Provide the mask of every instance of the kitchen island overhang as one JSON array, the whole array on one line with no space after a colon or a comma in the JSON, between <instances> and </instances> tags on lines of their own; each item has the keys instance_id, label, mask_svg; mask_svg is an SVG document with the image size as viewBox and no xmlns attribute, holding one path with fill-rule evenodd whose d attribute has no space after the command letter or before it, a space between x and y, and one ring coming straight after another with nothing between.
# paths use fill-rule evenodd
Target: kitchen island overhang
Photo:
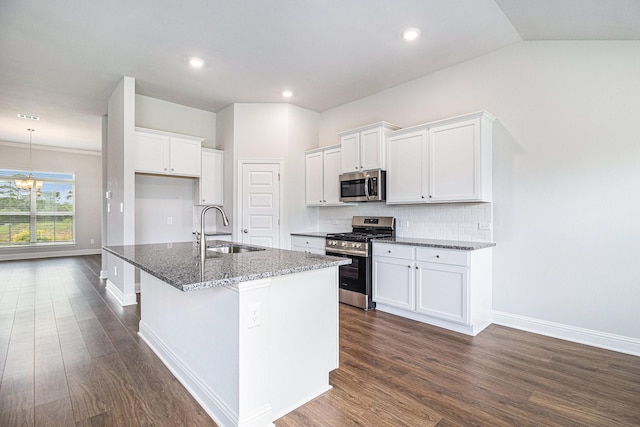
<instances>
[{"instance_id":1,"label":"kitchen island overhang","mask_svg":"<svg viewBox=\"0 0 640 427\"><path fill-rule=\"evenodd\" d=\"M226 254L207 257L202 270L197 249L191 242L166 244L105 247L107 251L140 268L141 314L139 334L220 426L273 426L273 421L330 389L329 372L338 368L338 266L350 263L348 259L274 249L236 254ZM188 283L193 274L202 281Z\"/></svg>"}]
</instances>

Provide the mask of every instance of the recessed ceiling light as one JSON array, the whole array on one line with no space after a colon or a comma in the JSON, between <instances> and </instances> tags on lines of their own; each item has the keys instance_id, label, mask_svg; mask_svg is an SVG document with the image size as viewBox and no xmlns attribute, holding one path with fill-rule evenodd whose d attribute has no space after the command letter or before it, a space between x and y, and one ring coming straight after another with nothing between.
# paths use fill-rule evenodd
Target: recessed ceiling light
<instances>
[{"instance_id":1,"label":"recessed ceiling light","mask_svg":"<svg viewBox=\"0 0 640 427\"><path fill-rule=\"evenodd\" d=\"M17 116L18 117L22 119L35 120L40 120L40 118L38 116L27 114L18 113Z\"/></svg>"},{"instance_id":2,"label":"recessed ceiling light","mask_svg":"<svg viewBox=\"0 0 640 427\"><path fill-rule=\"evenodd\" d=\"M417 28L408 28L402 32L402 37L403 39L408 41L412 41L418 38L420 34L420 30Z\"/></svg>"},{"instance_id":3,"label":"recessed ceiling light","mask_svg":"<svg viewBox=\"0 0 640 427\"><path fill-rule=\"evenodd\" d=\"M282 96L286 98L291 98L293 96L293 92L292 91L287 89L282 91Z\"/></svg>"},{"instance_id":4,"label":"recessed ceiling light","mask_svg":"<svg viewBox=\"0 0 640 427\"><path fill-rule=\"evenodd\" d=\"M201 68L204 64L204 60L200 58L196 57L192 57L189 59L189 63L192 67L197 68Z\"/></svg>"}]
</instances>

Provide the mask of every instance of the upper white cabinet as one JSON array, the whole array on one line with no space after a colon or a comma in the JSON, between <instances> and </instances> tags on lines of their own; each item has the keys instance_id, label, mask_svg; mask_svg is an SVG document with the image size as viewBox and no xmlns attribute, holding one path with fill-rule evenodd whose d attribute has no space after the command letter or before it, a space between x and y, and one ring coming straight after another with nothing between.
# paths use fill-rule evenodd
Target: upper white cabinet
<instances>
[{"instance_id":1,"label":"upper white cabinet","mask_svg":"<svg viewBox=\"0 0 640 427\"><path fill-rule=\"evenodd\" d=\"M136 128L135 161L135 172L172 175L199 177L201 172L201 144L204 138L181 135L148 129Z\"/></svg>"},{"instance_id":2,"label":"upper white cabinet","mask_svg":"<svg viewBox=\"0 0 640 427\"><path fill-rule=\"evenodd\" d=\"M306 157L305 185L306 191L306 204L310 206L315 206L344 205L340 200L340 186L339 179L341 163L341 146L332 146L307 152Z\"/></svg>"},{"instance_id":3,"label":"upper white cabinet","mask_svg":"<svg viewBox=\"0 0 640 427\"><path fill-rule=\"evenodd\" d=\"M197 184L196 196L197 204L202 205L212 205L223 206L223 165L224 155L223 151L213 149L203 148L201 155L201 176Z\"/></svg>"},{"instance_id":4,"label":"upper white cabinet","mask_svg":"<svg viewBox=\"0 0 640 427\"><path fill-rule=\"evenodd\" d=\"M381 122L346 131L339 133L341 140L342 157L341 168L342 173L355 172L366 170L379 169L386 169L386 163L385 134L390 131L399 129L399 127L386 122Z\"/></svg>"},{"instance_id":5,"label":"upper white cabinet","mask_svg":"<svg viewBox=\"0 0 640 427\"><path fill-rule=\"evenodd\" d=\"M387 203L429 203L458 202L490 202L492 198L492 122L496 119L487 112L479 112L391 132L387 136Z\"/></svg>"}]
</instances>

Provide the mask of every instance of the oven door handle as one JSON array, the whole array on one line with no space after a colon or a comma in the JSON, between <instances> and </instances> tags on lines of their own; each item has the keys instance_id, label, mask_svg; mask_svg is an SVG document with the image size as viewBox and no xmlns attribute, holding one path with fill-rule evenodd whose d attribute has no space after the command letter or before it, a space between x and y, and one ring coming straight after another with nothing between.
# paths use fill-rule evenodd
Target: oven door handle
<instances>
[{"instance_id":1,"label":"oven door handle","mask_svg":"<svg viewBox=\"0 0 640 427\"><path fill-rule=\"evenodd\" d=\"M368 201L369 199L370 201L369 183L370 185L370 177L367 175L365 178L365 195Z\"/></svg>"}]
</instances>

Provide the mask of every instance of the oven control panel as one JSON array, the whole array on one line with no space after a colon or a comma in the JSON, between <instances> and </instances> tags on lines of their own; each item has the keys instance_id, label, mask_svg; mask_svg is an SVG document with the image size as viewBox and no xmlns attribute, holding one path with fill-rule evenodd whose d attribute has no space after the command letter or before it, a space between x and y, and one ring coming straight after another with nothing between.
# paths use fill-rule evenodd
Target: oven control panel
<instances>
[{"instance_id":1,"label":"oven control panel","mask_svg":"<svg viewBox=\"0 0 640 427\"><path fill-rule=\"evenodd\" d=\"M341 253L364 256L368 255L368 244L363 242L349 241L335 240L331 239L327 239L325 247L327 252L335 251Z\"/></svg>"}]
</instances>

